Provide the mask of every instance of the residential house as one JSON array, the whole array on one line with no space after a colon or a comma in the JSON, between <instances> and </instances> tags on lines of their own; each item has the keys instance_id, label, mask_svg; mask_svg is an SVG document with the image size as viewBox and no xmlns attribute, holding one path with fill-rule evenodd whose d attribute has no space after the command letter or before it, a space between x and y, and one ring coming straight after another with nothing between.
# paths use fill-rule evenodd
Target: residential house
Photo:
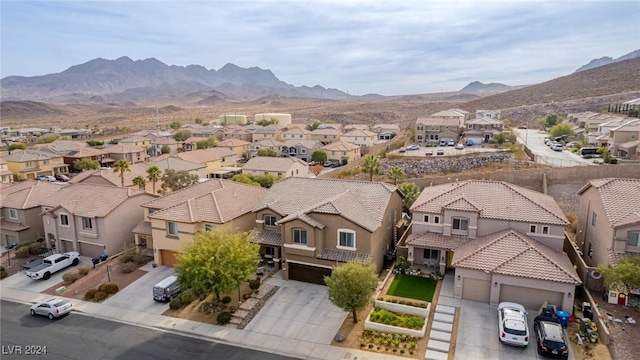
<instances>
[{"instance_id":1,"label":"residential house","mask_svg":"<svg viewBox=\"0 0 640 360\"><path fill-rule=\"evenodd\" d=\"M378 136L378 140L385 141L391 140L393 138L399 133L400 129L399 124L375 124L372 129Z\"/></svg>"},{"instance_id":2,"label":"residential house","mask_svg":"<svg viewBox=\"0 0 640 360\"><path fill-rule=\"evenodd\" d=\"M166 170L183 171L187 172L192 175L196 175L200 179L207 178L207 167L205 164L188 161L176 156L169 156L162 159L148 162L148 167L157 166L162 172L164 174ZM161 180L156 183L156 191L161 187ZM145 188L148 190L152 188L152 184L148 183Z\"/></svg>"},{"instance_id":3,"label":"residential house","mask_svg":"<svg viewBox=\"0 0 640 360\"><path fill-rule=\"evenodd\" d=\"M318 125L317 129L332 129L342 131L343 127L342 124L338 123L322 123Z\"/></svg>"},{"instance_id":4,"label":"residential house","mask_svg":"<svg viewBox=\"0 0 640 360\"><path fill-rule=\"evenodd\" d=\"M577 132L578 135L582 134L582 138L586 138L587 143L594 146L597 142L597 138L602 134L598 134L598 130L600 125L607 123L611 121L621 120L627 118L616 115L606 114L599 114L593 117L587 118L581 133Z\"/></svg>"},{"instance_id":5,"label":"residential house","mask_svg":"<svg viewBox=\"0 0 640 360\"><path fill-rule=\"evenodd\" d=\"M576 288L581 282L568 257L563 251L565 229L569 222L553 198L547 195L504 182L479 180L469 180L425 188L411 207L412 215L411 234L405 239L409 262L445 273L447 268L455 268L455 279L454 297L486 302L496 305L503 301L511 301L523 304L527 308L537 309L546 301L568 311L572 309Z\"/></svg>"},{"instance_id":6,"label":"residential house","mask_svg":"<svg viewBox=\"0 0 640 360\"><path fill-rule=\"evenodd\" d=\"M327 155L327 160L332 161L344 162L349 163L361 157L361 150L359 146L349 143L339 141L323 146L321 149L325 151Z\"/></svg>"},{"instance_id":7,"label":"residential house","mask_svg":"<svg viewBox=\"0 0 640 360\"><path fill-rule=\"evenodd\" d=\"M74 184L78 183L120 187L122 186L122 181L120 177L120 172L110 168L103 168L96 170L86 170L79 173L72 177L69 181L70 184ZM150 166L150 164L136 163L138 164L130 164L129 167L130 171L124 172L124 187L138 189L139 187L133 183L133 179L138 176L147 177L147 170ZM146 186L149 192L152 192L152 186ZM158 189L161 184L160 180L156 185Z\"/></svg>"},{"instance_id":8,"label":"residential house","mask_svg":"<svg viewBox=\"0 0 640 360\"><path fill-rule=\"evenodd\" d=\"M310 139L318 141L325 145L338 141L339 141L342 134L341 130L333 128L318 128L310 133Z\"/></svg>"},{"instance_id":9,"label":"residential house","mask_svg":"<svg viewBox=\"0 0 640 360\"><path fill-rule=\"evenodd\" d=\"M36 179L38 175L53 176L58 173L68 173L68 165L63 162L63 157L46 151L38 150L25 150L23 151L15 151L11 154L3 158L7 165L7 169L12 172L15 180L21 180Z\"/></svg>"},{"instance_id":10,"label":"residential house","mask_svg":"<svg viewBox=\"0 0 640 360\"><path fill-rule=\"evenodd\" d=\"M74 184L62 188L42 201L42 206L44 230L48 243L55 243L56 248L62 252L75 251L84 256L97 257L103 254L116 254L129 248L134 245L134 238L131 231L143 218L143 214L140 210L140 205L158 197L141 190L110 186L87 184Z\"/></svg>"},{"instance_id":11,"label":"residential house","mask_svg":"<svg viewBox=\"0 0 640 360\"><path fill-rule=\"evenodd\" d=\"M491 139L497 134L501 133L504 129L504 123L500 120L488 117L482 117L467 121L466 125L465 136L468 140L472 140L474 144L478 144L489 141Z\"/></svg>"},{"instance_id":12,"label":"residential house","mask_svg":"<svg viewBox=\"0 0 640 360\"><path fill-rule=\"evenodd\" d=\"M255 216L252 211L265 194L267 190L263 188L222 179L211 179L172 193L161 198L142 204L144 211L144 220L139 222L133 230L136 240L136 244L142 249L150 249L154 257L154 262L160 265L173 266L176 262L176 255L185 243L193 239L193 235L199 231L206 231L218 229L226 229L234 232L251 230L255 224Z\"/></svg>"},{"instance_id":13,"label":"residential house","mask_svg":"<svg viewBox=\"0 0 640 360\"><path fill-rule=\"evenodd\" d=\"M270 174L274 176L279 176L283 178L294 177L309 177L309 166L306 162L294 157L270 157L258 156L250 159L242 168L242 174L257 175Z\"/></svg>"},{"instance_id":14,"label":"residential house","mask_svg":"<svg viewBox=\"0 0 640 360\"><path fill-rule=\"evenodd\" d=\"M475 119L488 119L501 120L501 111L499 110L476 110L475 117Z\"/></svg>"},{"instance_id":15,"label":"residential house","mask_svg":"<svg viewBox=\"0 0 640 360\"><path fill-rule=\"evenodd\" d=\"M305 129L294 127L295 128L291 128L286 131L282 133L282 139L283 141L292 140L311 140L311 132Z\"/></svg>"},{"instance_id":16,"label":"residential house","mask_svg":"<svg viewBox=\"0 0 640 360\"><path fill-rule=\"evenodd\" d=\"M445 119L449 120L453 119L457 120L457 124L459 128L464 127L465 121L470 119L470 113L464 110L458 109L448 109L450 110L439 111L429 116L432 118Z\"/></svg>"},{"instance_id":17,"label":"residential house","mask_svg":"<svg viewBox=\"0 0 640 360\"><path fill-rule=\"evenodd\" d=\"M451 140L455 141L458 139L460 130L459 123L459 119L455 118L437 118L429 117L427 118L418 118L416 121L415 130L415 139L416 143L422 146L438 146L441 140Z\"/></svg>"},{"instance_id":18,"label":"residential house","mask_svg":"<svg viewBox=\"0 0 640 360\"><path fill-rule=\"evenodd\" d=\"M57 155L61 155L65 164L67 164L70 170L76 170L73 165L74 161L85 159L90 159L98 162L104 166L111 164L114 159L109 158L107 152L102 149L89 146L86 142L82 142L73 140L61 140L59 139L47 144L36 145L36 149L43 151L47 151Z\"/></svg>"},{"instance_id":19,"label":"residential house","mask_svg":"<svg viewBox=\"0 0 640 360\"><path fill-rule=\"evenodd\" d=\"M402 203L403 195L394 186L383 183L312 178L290 177L274 184L254 209L258 234L254 240L261 244L261 254L273 260L275 264L282 264L283 278L320 284L324 284L323 277L331 274L332 268L339 263L352 260L371 261L376 265L376 271L382 270L384 254L393 246L397 232L395 227L402 214Z\"/></svg>"},{"instance_id":20,"label":"residential house","mask_svg":"<svg viewBox=\"0 0 640 360\"><path fill-rule=\"evenodd\" d=\"M282 147L285 143L275 140L259 140L261 141L254 142L250 145L249 150L249 158L257 156L257 152L261 149L268 149L274 151L280 157Z\"/></svg>"},{"instance_id":21,"label":"residential house","mask_svg":"<svg viewBox=\"0 0 640 360\"><path fill-rule=\"evenodd\" d=\"M252 134L251 142L257 142L263 140L273 140L277 141L281 139L281 135L282 133L279 126L275 125L270 125L268 126L259 126Z\"/></svg>"},{"instance_id":22,"label":"residential house","mask_svg":"<svg viewBox=\"0 0 640 360\"><path fill-rule=\"evenodd\" d=\"M576 242L582 249L584 261L590 266L607 265L616 265L620 256L626 254L640 254L640 179L620 178L603 178L589 181L578 193L580 204L579 209Z\"/></svg>"},{"instance_id":23,"label":"residential house","mask_svg":"<svg viewBox=\"0 0 640 360\"><path fill-rule=\"evenodd\" d=\"M609 135L611 145L610 146L610 151L612 155L620 158L636 160L640 152L640 120L636 119L635 121L629 122L616 128L610 130Z\"/></svg>"},{"instance_id":24,"label":"residential house","mask_svg":"<svg viewBox=\"0 0 640 360\"><path fill-rule=\"evenodd\" d=\"M12 184L14 180L13 177L13 173L8 169L8 165L7 161L3 158L0 158L0 184Z\"/></svg>"},{"instance_id":25,"label":"residential house","mask_svg":"<svg viewBox=\"0 0 640 360\"><path fill-rule=\"evenodd\" d=\"M144 163L148 162L149 156L146 152L145 148L124 144L118 144L106 147L105 146L104 150L108 155L110 159L112 159L116 162L121 159L127 160L130 164L140 163ZM103 162L108 159L103 158Z\"/></svg>"},{"instance_id":26,"label":"residential house","mask_svg":"<svg viewBox=\"0 0 640 360\"><path fill-rule=\"evenodd\" d=\"M627 124L639 121L637 118L618 118L598 125L598 129L594 136L596 136L596 141L595 145L598 147L605 147L608 149L612 149L613 141L610 137L609 134L611 130Z\"/></svg>"},{"instance_id":27,"label":"residential house","mask_svg":"<svg viewBox=\"0 0 640 360\"><path fill-rule=\"evenodd\" d=\"M377 133L366 130L360 130L356 129L349 132L345 134L340 137L340 141L353 144L362 147L369 147L375 145L377 141Z\"/></svg>"},{"instance_id":28,"label":"residential house","mask_svg":"<svg viewBox=\"0 0 640 360\"><path fill-rule=\"evenodd\" d=\"M224 127L217 125L210 125L197 129L192 130L192 137L205 138L214 137L219 140L223 139Z\"/></svg>"},{"instance_id":29,"label":"residential house","mask_svg":"<svg viewBox=\"0 0 640 360\"><path fill-rule=\"evenodd\" d=\"M138 147L146 149L145 150L150 148L151 146L151 139L141 136L129 136L122 139L118 140L118 144L128 145Z\"/></svg>"},{"instance_id":30,"label":"residential house","mask_svg":"<svg viewBox=\"0 0 640 360\"><path fill-rule=\"evenodd\" d=\"M151 140L150 141L149 155L153 157L158 156L163 154L163 148L169 152L165 152L171 155L178 154L179 144L173 137L159 137Z\"/></svg>"},{"instance_id":31,"label":"residential house","mask_svg":"<svg viewBox=\"0 0 640 360\"><path fill-rule=\"evenodd\" d=\"M226 148L235 152L239 159L247 156L249 150L250 142L244 140L236 139L226 139L228 140L223 140L218 143L217 148Z\"/></svg>"},{"instance_id":32,"label":"residential house","mask_svg":"<svg viewBox=\"0 0 640 360\"><path fill-rule=\"evenodd\" d=\"M280 154L284 157L297 157L306 162L310 162L313 151L322 147L322 143L318 141L312 140L286 140L281 148Z\"/></svg>"},{"instance_id":33,"label":"residential house","mask_svg":"<svg viewBox=\"0 0 640 360\"><path fill-rule=\"evenodd\" d=\"M347 133L354 130L364 130L369 131L370 128L369 125L365 124L348 124L343 127L344 132Z\"/></svg>"},{"instance_id":34,"label":"residential house","mask_svg":"<svg viewBox=\"0 0 640 360\"><path fill-rule=\"evenodd\" d=\"M3 187L0 196L0 246L9 246L10 244L31 241L44 236L44 231L43 222L41 216L41 202L61 189L62 184L30 180Z\"/></svg>"},{"instance_id":35,"label":"residential house","mask_svg":"<svg viewBox=\"0 0 640 360\"><path fill-rule=\"evenodd\" d=\"M226 140L235 139L250 142L252 141L253 132L241 127L227 127L223 134L223 141Z\"/></svg>"}]
</instances>

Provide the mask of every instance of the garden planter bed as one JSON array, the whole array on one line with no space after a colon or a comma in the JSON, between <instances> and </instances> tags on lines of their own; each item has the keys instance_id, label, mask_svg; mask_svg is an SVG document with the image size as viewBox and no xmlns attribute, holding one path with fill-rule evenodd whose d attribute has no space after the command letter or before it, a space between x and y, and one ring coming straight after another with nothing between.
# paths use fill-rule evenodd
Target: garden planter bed
<instances>
[{"instance_id":1,"label":"garden planter bed","mask_svg":"<svg viewBox=\"0 0 640 360\"><path fill-rule=\"evenodd\" d=\"M423 338L425 335L428 322L424 319L424 323L421 329L413 329L380 323L371 321L371 317L376 309L374 308L368 315L364 325L364 330L370 330L389 333L395 333L407 335L412 336L419 338Z\"/></svg>"},{"instance_id":2,"label":"garden planter bed","mask_svg":"<svg viewBox=\"0 0 640 360\"><path fill-rule=\"evenodd\" d=\"M426 308L424 308L396 303L378 300L375 300L375 307L385 309L393 312L418 316L425 318L427 318L429 314L431 304L429 303Z\"/></svg>"}]
</instances>

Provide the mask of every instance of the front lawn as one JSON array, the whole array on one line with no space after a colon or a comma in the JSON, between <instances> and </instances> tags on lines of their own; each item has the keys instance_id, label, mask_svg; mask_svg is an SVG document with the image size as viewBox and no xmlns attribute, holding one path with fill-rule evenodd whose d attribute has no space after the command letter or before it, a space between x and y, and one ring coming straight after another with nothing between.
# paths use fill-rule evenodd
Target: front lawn
<instances>
[{"instance_id":1,"label":"front lawn","mask_svg":"<svg viewBox=\"0 0 640 360\"><path fill-rule=\"evenodd\" d=\"M402 274L396 274L394 279L387 292L387 295L414 299L431 302L434 294L437 283L435 280L418 276Z\"/></svg>"}]
</instances>

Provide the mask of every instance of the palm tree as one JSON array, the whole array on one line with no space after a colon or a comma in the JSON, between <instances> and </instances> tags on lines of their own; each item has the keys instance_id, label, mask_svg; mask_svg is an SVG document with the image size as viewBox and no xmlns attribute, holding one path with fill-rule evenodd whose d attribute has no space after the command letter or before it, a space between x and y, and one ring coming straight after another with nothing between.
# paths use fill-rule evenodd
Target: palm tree
<instances>
[{"instance_id":1,"label":"palm tree","mask_svg":"<svg viewBox=\"0 0 640 360\"><path fill-rule=\"evenodd\" d=\"M407 182L399 185L398 188L403 194L405 196L403 200L403 206L407 211L417 199L420 194L420 189L416 184Z\"/></svg>"},{"instance_id":2,"label":"palm tree","mask_svg":"<svg viewBox=\"0 0 640 360\"><path fill-rule=\"evenodd\" d=\"M124 159L119 159L121 160L116 161L113 166L113 171L116 172L120 172L121 185L124 187L124 173L126 172L130 172L131 170L128 162Z\"/></svg>"},{"instance_id":3,"label":"palm tree","mask_svg":"<svg viewBox=\"0 0 640 360\"><path fill-rule=\"evenodd\" d=\"M142 176L137 176L133 178L133 184L139 186L140 189L144 189L146 182L145 178Z\"/></svg>"},{"instance_id":4,"label":"palm tree","mask_svg":"<svg viewBox=\"0 0 640 360\"><path fill-rule=\"evenodd\" d=\"M367 155L364 160L361 168L362 172L363 172L370 175L370 181L373 181L373 176L379 174L380 166L379 157L375 155Z\"/></svg>"},{"instance_id":5,"label":"palm tree","mask_svg":"<svg viewBox=\"0 0 640 360\"><path fill-rule=\"evenodd\" d=\"M392 166L389 170L386 175L393 183L395 186L399 182L404 180L406 176L405 172L400 168L396 166Z\"/></svg>"},{"instance_id":6,"label":"palm tree","mask_svg":"<svg viewBox=\"0 0 640 360\"><path fill-rule=\"evenodd\" d=\"M153 183L153 192L155 195L156 191L156 182L161 179L162 173L158 166L154 165L151 165L147 170L147 179Z\"/></svg>"}]
</instances>

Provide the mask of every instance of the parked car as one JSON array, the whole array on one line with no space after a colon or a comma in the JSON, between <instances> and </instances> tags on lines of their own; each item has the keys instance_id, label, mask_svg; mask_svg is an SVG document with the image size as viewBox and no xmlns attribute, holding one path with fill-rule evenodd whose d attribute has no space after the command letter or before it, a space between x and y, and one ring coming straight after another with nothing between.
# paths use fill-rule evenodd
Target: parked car
<instances>
[{"instance_id":1,"label":"parked car","mask_svg":"<svg viewBox=\"0 0 640 360\"><path fill-rule=\"evenodd\" d=\"M439 145L440 146L447 146L447 141L445 140L440 140Z\"/></svg>"},{"instance_id":2,"label":"parked car","mask_svg":"<svg viewBox=\"0 0 640 360\"><path fill-rule=\"evenodd\" d=\"M559 321L553 318L541 316L537 316L534 320L534 332L536 336L537 348L537 353L555 357L567 359L569 354L569 350L564 333L563 329Z\"/></svg>"},{"instance_id":3,"label":"parked car","mask_svg":"<svg viewBox=\"0 0 640 360\"><path fill-rule=\"evenodd\" d=\"M31 315L42 315L47 317L52 320L70 313L72 305L69 301L57 298L53 298L31 306L30 311Z\"/></svg>"},{"instance_id":4,"label":"parked car","mask_svg":"<svg viewBox=\"0 0 640 360\"><path fill-rule=\"evenodd\" d=\"M572 148L576 146L577 144L577 142L573 141L568 143L565 146L568 148Z\"/></svg>"},{"instance_id":5,"label":"parked car","mask_svg":"<svg viewBox=\"0 0 640 360\"><path fill-rule=\"evenodd\" d=\"M181 289L177 276L171 275L160 282L153 287L153 299L156 301L167 302L176 297L181 291Z\"/></svg>"},{"instance_id":6,"label":"parked car","mask_svg":"<svg viewBox=\"0 0 640 360\"><path fill-rule=\"evenodd\" d=\"M433 155L433 151L432 150L428 150L425 152L425 156L431 156Z\"/></svg>"},{"instance_id":7,"label":"parked car","mask_svg":"<svg viewBox=\"0 0 640 360\"><path fill-rule=\"evenodd\" d=\"M551 146L555 143L554 142L550 140L547 140L545 143L546 145L550 147Z\"/></svg>"},{"instance_id":8,"label":"parked car","mask_svg":"<svg viewBox=\"0 0 640 360\"><path fill-rule=\"evenodd\" d=\"M38 180L44 181L48 181L47 176L45 175L39 175L35 178Z\"/></svg>"},{"instance_id":9,"label":"parked car","mask_svg":"<svg viewBox=\"0 0 640 360\"><path fill-rule=\"evenodd\" d=\"M444 150L442 149L438 149L436 153L438 155L444 155Z\"/></svg>"},{"instance_id":10,"label":"parked car","mask_svg":"<svg viewBox=\"0 0 640 360\"><path fill-rule=\"evenodd\" d=\"M69 181L69 177L66 176L66 175L58 173L58 174L55 175L55 179L58 181L66 182Z\"/></svg>"},{"instance_id":11,"label":"parked car","mask_svg":"<svg viewBox=\"0 0 640 360\"><path fill-rule=\"evenodd\" d=\"M459 143L455 145L455 149L460 150L464 149L464 146L460 143Z\"/></svg>"},{"instance_id":12,"label":"parked car","mask_svg":"<svg viewBox=\"0 0 640 360\"><path fill-rule=\"evenodd\" d=\"M448 140L447 142L447 146L455 146L455 144L454 140Z\"/></svg>"},{"instance_id":13,"label":"parked car","mask_svg":"<svg viewBox=\"0 0 640 360\"><path fill-rule=\"evenodd\" d=\"M527 126L519 126L519 129L527 129Z\"/></svg>"},{"instance_id":14,"label":"parked car","mask_svg":"<svg viewBox=\"0 0 640 360\"><path fill-rule=\"evenodd\" d=\"M409 146L408 145L407 150L418 150L420 149L419 145L413 144Z\"/></svg>"},{"instance_id":15,"label":"parked car","mask_svg":"<svg viewBox=\"0 0 640 360\"><path fill-rule=\"evenodd\" d=\"M466 146L473 146L474 144L474 142L472 140L468 139L466 141Z\"/></svg>"},{"instance_id":16,"label":"parked car","mask_svg":"<svg viewBox=\"0 0 640 360\"><path fill-rule=\"evenodd\" d=\"M76 266L79 262L79 252L68 252L61 254L56 254L46 257L41 264L24 271L28 277L32 279L41 279L48 280L52 274L65 268L71 266Z\"/></svg>"},{"instance_id":17,"label":"parked car","mask_svg":"<svg viewBox=\"0 0 640 360\"><path fill-rule=\"evenodd\" d=\"M562 144L553 144L551 147L552 150L561 152L562 150L563 152L563 148Z\"/></svg>"},{"instance_id":18,"label":"parked car","mask_svg":"<svg viewBox=\"0 0 640 360\"><path fill-rule=\"evenodd\" d=\"M54 182L56 182L57 181L55 177L53 176L46 176L46 177L45 181Z\"/></svg>"},{"instance_id":19,"label":"parked car","mask_svg":"<svg viewBox=\"0 0 640 360\"><path fill-rule=\"evenodd\" d=\"M527 313L524 307L520 304L509 302L503 302L498 305L499 338L500 341L506 344L524 347L528 346L529 336L529 331L527 323Z\"/></svg>"},{"instance_id":20,"label":"parked car","mask_svg":"<svg viewBox=\"0 0 640 360\"><path fill-rule=\"evenodd\" d=\"M405 147L401 147L399 151L401 153L405 153L407 149Z\"/></svg>"}]
</instances>

